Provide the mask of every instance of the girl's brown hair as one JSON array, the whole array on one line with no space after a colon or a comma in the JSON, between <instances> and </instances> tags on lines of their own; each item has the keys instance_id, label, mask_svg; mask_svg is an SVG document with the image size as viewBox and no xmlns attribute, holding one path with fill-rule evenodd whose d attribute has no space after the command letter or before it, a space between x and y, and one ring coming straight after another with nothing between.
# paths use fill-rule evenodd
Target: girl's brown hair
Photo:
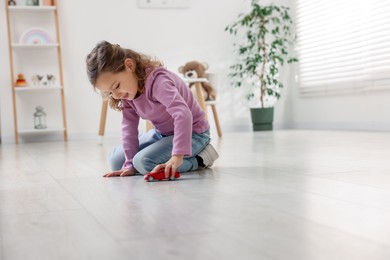
<instances>
[{"instance_id":1,"label":"girl's brown hair","mask_svg":"<svg viewBox=\"0 0 390 260\"><path fill-rule=\"evenodd\" d=\"M143 93L147 76L146 71L147 68L154 69L158 67L162 67L163 65L160 61L136 52L132 50L123 48L116 44L112 44L106 41L102 41L96 45L96 46L86 58L87 70L88 79L96 91L96 82L98 77L105 72L118 73L126 69L124 62L127 57L135 62L135 74L138 80L138 92ZM120 99L115 99L111 96L108 96L109 106L115 110L122 110Z\"/></svg>"}]
</instances>

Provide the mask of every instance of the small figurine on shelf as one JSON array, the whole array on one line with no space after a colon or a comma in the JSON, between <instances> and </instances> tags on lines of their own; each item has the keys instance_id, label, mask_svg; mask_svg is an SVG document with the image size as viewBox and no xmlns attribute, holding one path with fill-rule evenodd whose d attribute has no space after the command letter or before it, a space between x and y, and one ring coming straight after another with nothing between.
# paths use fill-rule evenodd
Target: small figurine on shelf
<instances>
[{"instance_id":1,"label":"small figurine on shelf","mask_svg":"<svg viewBox=\"0 0 390 260\"><path fill-rule=\"evenodd\" d=\"M8 6L16 6L16 2L13 0L8 0Z\"/></svg>"},{"instance_id":2,"label":"small figurine on shelf","mask_svg":"<svg viewBox=\"0 0 390 260\"><path fill-rule=\"evenodd\" d=\"M43 78L43 76L38 74L34 74L31 78L31 80L34 84L34 86L41 86L41 82Z\"/></svg>"},{"instance_id":3,"label":"small figurine on shelf","mask_svg":"<svg viewBox=\"0 0 390 260\"><path fill-rule=\"evenodd\" d=\"M19 76L18 77L15 84L16 87L20 87L27 86L27 83L25 79L23 74L21 73L17 75Z\"/></svg>"},{"instance_id":4,"label":"small figurine on shelf","mask_svg":"<svg viewBox=\"0 0 390 260\"><path fill-rule=\"evenodd\" d=\"M54 75L49 74L45 75L47 76L47 81L49 83L47 84L51 86L55 84L56 78Z\"/></svg>"},{"instance_id":5,"label":"small figurine on shelf","mask_svg":"<svg viewBox=\"0 0 390 260\"><path fill-rule=\"evenodd\" d=\"M53 86L55 83L56 78L54 75L50 74L43 75L35 74L31 77L31 80L34 84L34 86Z\"/></svg>"},{"instance_id":6,"label":"small figurine on shelf","mask_svg":"<svg viewBox=\"0 0 390 260\"><path fill-rule=\"evenodd\" d=\"M43 107L39 106L36 107L36 112L34 114L34 128L37 129L43 129L47 128L46 121L46 114L43 110Z\"/></svg>"}]
</instances>

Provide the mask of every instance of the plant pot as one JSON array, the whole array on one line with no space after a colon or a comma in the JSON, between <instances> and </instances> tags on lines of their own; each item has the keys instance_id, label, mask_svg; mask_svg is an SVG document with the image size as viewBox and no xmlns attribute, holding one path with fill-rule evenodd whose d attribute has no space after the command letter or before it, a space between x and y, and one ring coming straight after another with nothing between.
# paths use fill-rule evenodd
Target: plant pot
<instances>
[{"instance_id":1,"label":"plant pot","mask_svg":"<svg viewBox=\"0 0 390 260\"><path fill-rule=\"evenodd\" d=\"M273 128L273 118L274 108L272 107L270 108L251 108L251 116L253 127L253 131L263 131L272 130Z\"/></svg>"}]
</instances>

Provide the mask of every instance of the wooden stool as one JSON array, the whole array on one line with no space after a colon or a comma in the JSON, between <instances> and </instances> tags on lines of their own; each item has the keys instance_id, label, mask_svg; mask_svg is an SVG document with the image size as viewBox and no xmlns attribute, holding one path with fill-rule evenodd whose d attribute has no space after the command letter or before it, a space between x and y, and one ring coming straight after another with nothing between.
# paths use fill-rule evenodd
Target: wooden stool
<instances>
[{"instance_id":1,"label":"wooden stool","mask_svg":"<svg viewBox=\"0 0 390 260\"><path fill-rule=\"evenodd\" d=\"M101 144L102 144L104 135L105 133L105 128L107 113L108 105L108 101L104 101L103 99L102 106L100 120L100 122L98 134L98 143Z\"/></svg>"},{"instance_id":2,"label":"wooden stool","mask_svg":"<svg viewBox=\"0 0 390 260\"><path fill-rule=\"evenodd\" d=\"M210 79L211 84L215 87L217 85L216 82L216 75L211 73L209 73L206 75L208 78L185 78L184 81L188 83L194 83L195 90L194 94L200 106L205 113L206 114L206 118L208 119L208 115L207 106L210 106L212 110L214 120L217 131L218 137L222 137L222 132L216 107L216 102L215 100L205 101L204 98L204 94L203 96L204 91L202 88L201 83L204 82L209 82L209 78ZM215 81L214 83L211 81Z\"/></svg>"}]
</instances>

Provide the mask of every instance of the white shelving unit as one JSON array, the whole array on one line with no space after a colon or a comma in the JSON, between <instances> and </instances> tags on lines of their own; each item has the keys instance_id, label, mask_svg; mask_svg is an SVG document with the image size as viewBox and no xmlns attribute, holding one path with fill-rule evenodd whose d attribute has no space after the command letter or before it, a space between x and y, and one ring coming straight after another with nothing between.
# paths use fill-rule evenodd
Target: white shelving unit
<instances>
[{"instance_id":1,"label":"white shelving unit","mask_svg":"<svg viewBox=\"0 0 390 260\"><path fill-rule=\"evenodd\" d=\"M58 132L63 132L63 138L67 142L67 131L63 77L60 38L58 20L57 0L53 0L51 5L44 6L41 2L38 6L25 6L21 5L13 6L8 6L8 1L5 1L6 9L10 63L14 121L15 143L19 143L19 135L32 134L43 135ZM45 111L47 114L47 128L41 129L35 129L33 115L35 106L40 106L44 104ZM48 74L53 75L56 79L55 84L49 85L36 86L30 79L35 74L43 75ZM19 73L23 73L29 86L16 86L16 78Z\"/></svg>"}]
</instances>

